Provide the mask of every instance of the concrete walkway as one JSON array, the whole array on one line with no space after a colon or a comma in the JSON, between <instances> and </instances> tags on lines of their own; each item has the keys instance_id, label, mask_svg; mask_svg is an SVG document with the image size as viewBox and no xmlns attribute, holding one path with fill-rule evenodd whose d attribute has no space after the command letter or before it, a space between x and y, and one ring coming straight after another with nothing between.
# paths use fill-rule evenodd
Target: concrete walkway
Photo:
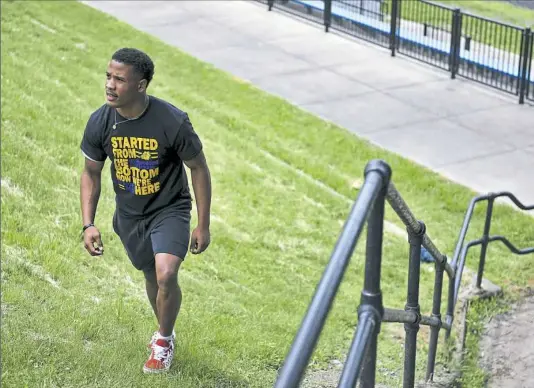
<instances>
[{"instance_id":1,"label":"concrete walkway","mask_svg":"<svg viewBox=\"0 0 534 388\"><path fill-rule=\"evenodd\" d=\"M481 365L489 374L488 388L529 388L534 387L534 376L532 372L534 367L534 337L532 333L532 324L534 320L534 296L530 296L518 306L514 306L510 312L496 317L488 324L481 341Z\"/></svg>"},{"instance_id":2,"label":"concrete walkway","mask_svg":"<svg viewBox=\"0 0 534 388\"><path fill-rule=\"evenodd\" d=\"M462 79L452 81L447 73L400 56L393 59L387 50L361 41L332 33L325 34L320 25L311 24L278 11L268 12L264 4L240 1L176 1L172 2L110 1L86 1L85 3L110 14L238 77L244 79L309 111L346 128L355 134L438 172L452 180L482 192L507 190L513 192L525 204L534 204L534 176L531 171L534 166L534 106L518 106L516 97L507 95Z\"/></svg>"}]
</instances>

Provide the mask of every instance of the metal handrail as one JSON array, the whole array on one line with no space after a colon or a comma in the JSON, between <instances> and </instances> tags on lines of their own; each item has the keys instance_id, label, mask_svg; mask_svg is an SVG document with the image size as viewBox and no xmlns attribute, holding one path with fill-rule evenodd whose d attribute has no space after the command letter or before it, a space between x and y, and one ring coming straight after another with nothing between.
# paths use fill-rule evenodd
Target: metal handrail
<instances>
[{"instance_id":1,"label":"metal handrail","mask_svg":"<svg viewBox=\"0 0 534 388\"><path fill-rule=\"evenodd\" d=\"M474 197L467 209L452 262L447 263L447 257L438 250L426 232L425 224L417 219L390 180L391 170L388 164L381 160L372 160L365 167L365 179L307 311L275 383L276 388L298 387L317 342L338 289L365 224L367 221L366 258L363 290L358 311L358 324L341 375L338 387L354 387L359 377L362 388L375 387L377 348L377 338L382 322L404 322L405 330L404 387L413 387L415 383L416 342L420 325L430 326L430 336L426 377L427 381L433 379L439 332L442 327L449 337L452 327L454 311L467 251L473 246L482 245L477 284L480 287L488 244L494 241L500 241L516 254L534 253L534 248L518 249L503 236L489 236L494 199L507 195L521 210L533 210L534 206L526 206L510 193L505 192ZM380 286L384 215L384 210L386 199L406 227L410 245L407 302L404 310L384 308ZM421 246L425 247L435 259L435 277L432 312L431 316L421 316L419 302L419 287ZM464 244L465 238L476 203L487 199L488 205L483 237ZM444 272L449 277L449 290L446 320L441 320L441 302Z\"/></svg>"},{"instance_id":2,"label":"metal handrail","mask_svg":"<svg viewBox=\"0 0 534 388\"><path fill-rule=\"evenodd\" d=\"M534 205L528 206L522 203L516 196L509 192L503 191L504 192L490 193L478 196L472 199L466 212L455 249L451 265L455 269L456 275L454 283L449 289L449 299L447 311L447 322L452 323L454 315L454 309L458 296L465 262L469 249L477 245L481 245L481 250L478 270L477 275L476 285L479 289L481 286L488 244L495 241L501 241L512 252L519 255L534 253L534 248L519 249L503 236L490 236L490 230L494 203L497 198L506 197L510 199L517 208L525 211L534 210ZM476 206L481 201L487 201L486 215L483 234L482 238L465 242L466 235ZM447 339L450 335L451 329L449 328L446 335Z\"/></svg>"},{"instance_id":3,"label":"metal handrail","mask_svg":"<svg viewBox=\"0 0 534 388\"><path fill-rule=\"evenodd\" d=\"M390 182L388 187L387 196L388 202L397 214L401 220L409 229L409 233L417 234L423 232L421 224L412 213L408 206L392 182ZM450 264L446 263L446 258L441 254L427 234L425 232L423 239L423 245L439 263L444 264L447 273L451 278L454 277L454 271Z\"/></svg>"},{"instance_id":4,"label":"metal handrail","mask_svg":"<svg viewBox=\"0 0 534 388\"><path fill-rule=\"evenodd\" d=\"M371 250L368 239L368 255L373 254L372 260L381 258L381 252L371 252L375 249L381 249L382 227L379 223L383 223L384 192L383 188L387 185L391 173L389 167L383 162L377 161L368 163L365 172L365 180L346 222L305 316L277 380L276 387L295 387L299 384L305 369L313 351L332 304L333 300L362 230L370 214L369 233L381 240ZM374 328L380 321L382 312L378 310L371 315L362 316L362 324L358 326L360 333L364 329L368 332L369 328L365 322L369 318L369 324ZM375 277L376 263L371 270L366 269L366 281L370 289L376 291L380 281L380 277ZM382 205L378 198L382 196ZM379 229L374 231L373 226ZM378 270L381 265L378 261Z\"/></svg>"}]
</instances>

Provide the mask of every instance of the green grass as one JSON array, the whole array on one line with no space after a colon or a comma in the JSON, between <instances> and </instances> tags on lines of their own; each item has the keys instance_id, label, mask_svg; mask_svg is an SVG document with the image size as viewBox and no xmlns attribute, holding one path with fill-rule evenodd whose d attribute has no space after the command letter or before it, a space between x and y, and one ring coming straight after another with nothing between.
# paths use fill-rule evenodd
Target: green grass
<instances>
[{"instance_id":1,"label":"green grass","mask_svg":"<svg viewBox=\"0 0 534 388\"><path fill-rule=\"evenodd\" d=\"M519 27L534 27L534 10L512 5L506 1L467 0L439 0L437 2L452 8L459 8L463 11L483 17L515 25Z\"/></svg>"},{"instance_id":2,"label":"green grass","mask_svg":"<svg viewBox=\"0 0 534 388\"><path fill-rule=\"evenodd\" d=\"M345 131L232 77L114 19L76 2L2 2L2 133L1 142L2 164L2 328L2 384L7 387L150 387L263 387L271 385L292 341L358 190L353 188L369 159L382 158L392 166L394 181L418 217L426 222L429 234L444 252L452 253L467 204L474 194L407 160L374 147ZM141 368L147 356L146 344L156 324L145 296L142 275L133 268L111 226L114 200L107 167L96 222L102 231L107 253L102 258L91 258L80 243L79 176L83 161L78 147L88 115L103 103L104 71L112 51L126 45L146 50L156 62L156 73L150 93L169 100L188 112L204 143L213 181L212 245L201 257L188 257L179 276L185 300L177 323L177 345L174 365L167 376L143 376ZM343 358L352 337L362 284L365 238L361 238L313 358L312 368L323 368L330 360ZM388 232L384 244L382 286L386 307L404 308L406 293L408 246L404 238ZM514 258L500 245L491 246L486 266L488 278L510 290L529 284L534 257ZM385 324L380 335L378 381L397 387L402 379L403 325ZM506 235L518 246L532 245L532 219L503 206L495 207L493 232ZM431 267L422 266L420 299L425 315L431 310L433 275ZM421 379L425 364L427 330L421 330L417 371ZM482 230L483 208L476 211L470 237ZM399 221L388 206L386 218L400 227ZM468 260L474 266L476 250Z\"/></svg>"},{"instance_id":3,"label":"green grass","mask_svg":"<svg viewBox=\"0 0 534 388\"><path fill-rule=\"evenodd\" d=\"M504 25L502 23L522 28L534 26L534 10L517 7L502 1L458 0L441 0L428 3L415 0L401 0L401 19L441 28L450 33L452 29L452 11L439 7L440 4L451 9L459 8L464 14L462 21L462 36L469 36L475 41L519 55L521 51L521 38L522 32ZM383 6L387 13L391 13L392 7L391 0L386 0ZM500 22L496 23L476 18L469 15L476 16ZM447 36L442 32L437 31L434 36Z\"/></svg>"}]
</instances>

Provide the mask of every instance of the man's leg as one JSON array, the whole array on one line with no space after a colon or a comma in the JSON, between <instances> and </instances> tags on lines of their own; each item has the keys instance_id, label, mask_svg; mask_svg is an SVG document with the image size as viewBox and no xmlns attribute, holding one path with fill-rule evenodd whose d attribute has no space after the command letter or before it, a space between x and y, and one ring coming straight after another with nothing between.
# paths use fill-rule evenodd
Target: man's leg
<instances>
[{"instance_id":1,"label":"man's leg","mask_svg":"<svg viewBox=\"0 0 534 388\"><path fill-rule=\"evenodd\" d=\"M158 286L156 273L155 268L151 270L144 271L146 291L147 295L159 325L159 319L157 305Z\"/></svg>"},{"instance_id":2,"label":"man's leg","mask_svg":"<svg viewBox=\"0 0 534 388\"><path fill-rule=\"evenodd\" d=\"M121 217L115 212L113 218L113 227L115 232L119 237L124 247L131 262L136 269L144 271L146 291L148 298L159 324L156 301L158 289L153 250L151 244L140 238L139 221Z\"/></svg>"},{"instance_id":3,"label":"man's leg","mask_svg":"<svg viewBox=\"0 0 534 388\"><path fill-rule=\"evenodd\" d=\"M156 311L158 312L159 324L159 332L162 337L171 337L176 320L180 309L182 297L181 290L178 284L178 270L183 260L177 256L165 253L158 253L155 257L157 284L158 288L156 302Z\"/></svg>"},{"instance_id":4,"label":"man's leg","mask_svg":"<svg viewBox=\"0 0 534 388\"><path fill-rule=\"evenodd\" d=\"M186 213L170 209L161 213L153 222L150 233L154 255L154 261L157 289L156 306L159 322L159 330L153 338L151 355L143 368L146 373L156 373L168 370L172 362L174 351L174 326L181 306L182 296L178 283L178 272L182 262L188 251L190 216Z\"/></svg>"},{"instance_id":5,"label":"man's leg","mask_svg":"<svg viewBox=\"0 0 534 388\"><path fill-rule=\"evenodd\" d=\"M155 261L157 284L158 288L156 300L156 311L158 312L159 324L159 330L153 338L151 345L152 353L142 369L147 373L158 373L168 370L172 362L174 351L174 331L173 329L181 303L181 291L178 286L177 275L182 260L177 256L165 253L159 253L155 255Z\"/></svg>"}]
</instances>

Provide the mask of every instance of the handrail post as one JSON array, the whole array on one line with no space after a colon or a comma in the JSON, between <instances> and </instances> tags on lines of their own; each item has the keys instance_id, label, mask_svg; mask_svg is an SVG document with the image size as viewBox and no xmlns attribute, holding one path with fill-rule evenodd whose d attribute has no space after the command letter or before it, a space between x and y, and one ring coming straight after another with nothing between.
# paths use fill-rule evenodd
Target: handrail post
<instances>
[{"instance_id":1,"label":"handrail post","mask_svg":"<svg viewBox=\"0 0 534 388\"><path fill-rule=\"evenodd\" d=\"M489 235L493 210L494 197L489 197L487 207L486 218L484 228L484 233L482 239L480 258L476 284L477 288L481 287L482 280L485 263L486 256L489 239Z\"/></svg>"},{"instance_id":2,"label":"handrail post","mask_svg":"<svg viewBox=\"0 0 534 388\"><path fill-rule=\"evenodd\" d=\"M376 199L372 210L369 217L368 224L366 248L366 257L364 285L361 296L361 302L358 311L359 321L366 314L371 314L375 322L374 330L369 343L363 363L362 368L361 388L373 388L375 384L377 349L377 338L380 331L380 326L384 311L380 284L383 234L384 214L385 203L387 191L391 175L391 171L387 165L378 166L382 171L385 176L384 185ZM345 373L342 374L340 386L345 386L345 380L348 384L346 386L354 387L356 382L357 373L353 373L345 378Z\"/></svg>"},{"instance_id":3,"label":"handrail post","mask_svg":"<svg viewBox=\"0 0 534 388\"><path fill-rule=\"evenodd\" d=\"M455 268L455 278L449 278L448 300L447 305L446 322L449 326L449 328L446 332L446 336L445 337L447 341L450 337L452 328L452 324L454 319L455 301L455 282L458 275Z\"/></svg>"},{"instance_id":4,"label":"handrail post","mask_svg":"<svg viewBox=\"0 0 534 388\"><path fill-rule=\"evenodd\" d=\"M406 311L414 312L418 318L415 322L408 324L404 324L406 334L405 337L405 350L404 371L403 388L413 388L415 383L416 353L417 349L416 344L419 329L420 315L419 295L420 273L420 263L421 247L426 229L425 224L419 220L421 227L419 231L415 231L408 227L409 242L410 246L408 283L407 302L405 308Z\"/></svg>"},{"instance_id":5,"label":"handrail post","mask_svg":"<svg viewBox=\"0 0 534 388\"><path fill-rule=\"evenodd\" d=\"M435 278L433 300L432 317L436 318L440 321L440 326L434 327L436 326L431 327L431 331L429 343L428 360L427 364L426 381L432 381L433 377L435 364L439 334L441 328L441 303L443 283L444 268L447 261L447 257L443 255L443 263L436 259L435 264Z\"/></svg>"}]
</instances>

